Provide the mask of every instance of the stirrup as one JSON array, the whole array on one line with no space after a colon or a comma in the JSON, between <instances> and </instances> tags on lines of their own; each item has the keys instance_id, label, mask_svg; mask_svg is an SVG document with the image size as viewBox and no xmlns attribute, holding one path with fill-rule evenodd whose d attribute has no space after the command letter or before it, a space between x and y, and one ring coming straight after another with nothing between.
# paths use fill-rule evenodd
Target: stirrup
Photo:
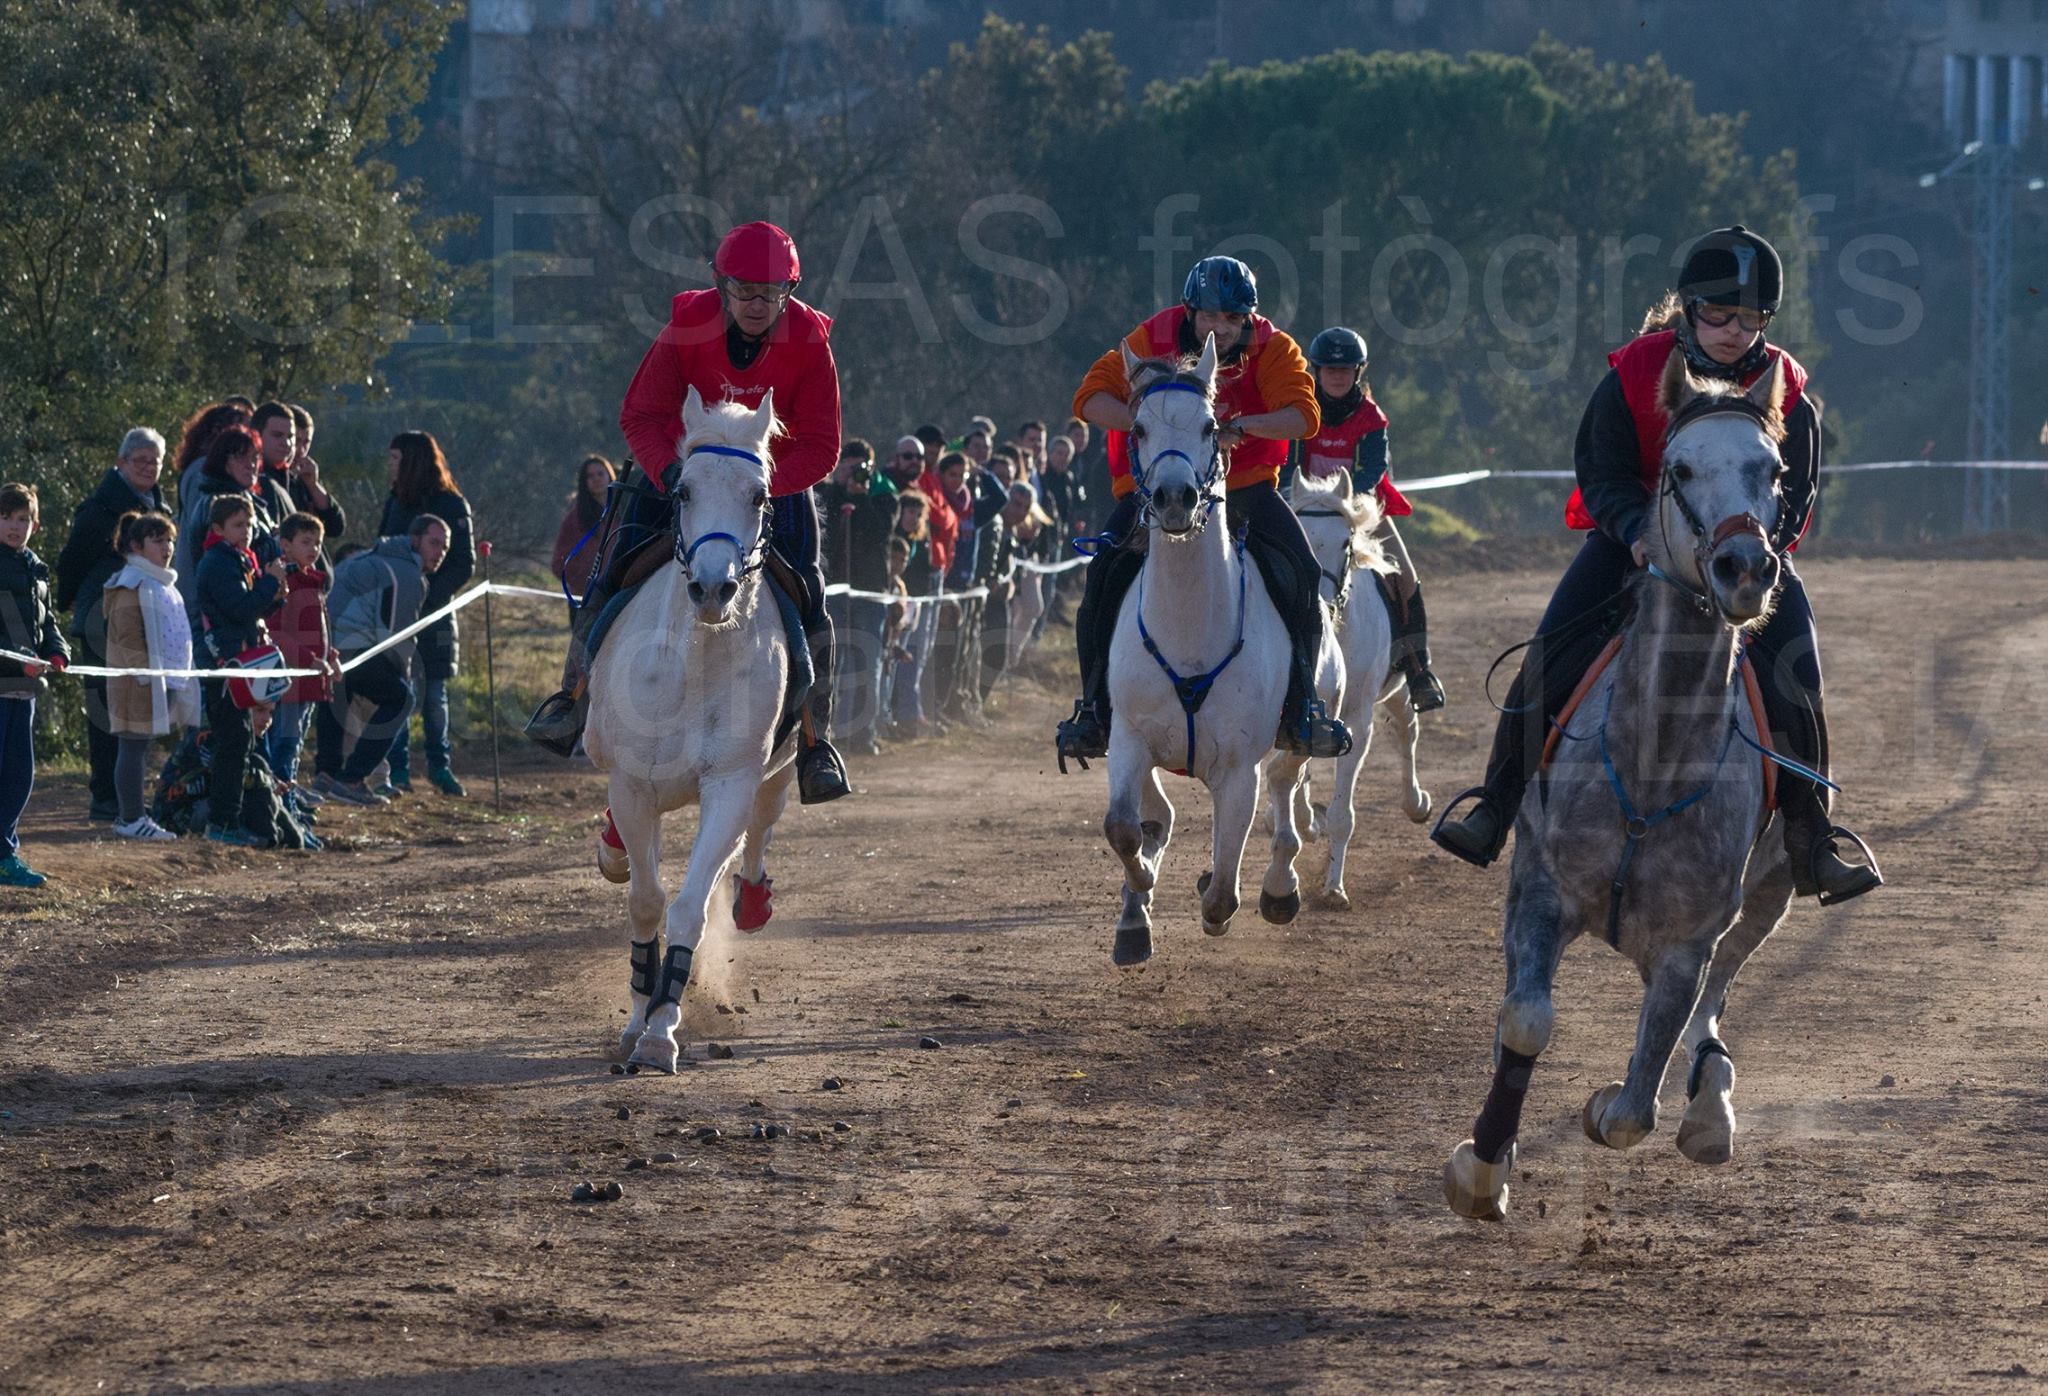
<instances>
[{"instance_id":1,"label":"stirrup","mask_svg":"<svg viewBox=\"0 0 2048 1396\"><path fill-rule=\"evenodd\" d=\"M1074 712L1069 718L1060 722L1056 730L1056 750L1060 774L1067 774L1066 761L1071 758L1078 762L1083 772L1089 769L1088 760L1107 758L1107 733L1091 704L1084 698L1076 701Z\"/></svg>"},{"instance_id":2,"label":"stirrup","mask_svg":"<svg viewBox=\"0 0 2048 1396\"><path fill-rule=\"evenodd\" d=\"M1330 716L1321 701L1313 698L1305 702L1301 718L1294 724L1283 724L1279 745L1291 753L1316 758L1334 759L1343 756L1352 749L1353 741L1347 726L1341 719Z\"/></svg>"},{"instance_id":3,"label":"stirrup","mask_svg":"<svg viewBox=\"0 0 2048 1396\"><path fill-rule=\"evenodd\" d=\"M1446 838L1445 827L1454 811L1467 800L1476 800L1485 808L1493 808L1484 785L1465 790L1450 800L1445 806L1430 834L1432 842L1452 855L1477 867L1486 868L1497 858L1505 845L1508 828L1506 821L1501 819L1502 827L1495 840L1485 850L1463 847ZM1461 819L1457 826L1462 830L1465 822ZM1495 810L1496 819L1500 819L1500 811Z\"/></svg>"},{"instance_id":4,"label":"stirrup","mask_svg":"<svg viewBox=\"0 0 2048 1396\"><path fill-rule=\"evenodd\" d=\"M1816 841L1808 856L1808 871L1816 890L1819 906L1826 907L1848 901L1885 885L1885 879L1873 852L1861 837L1842 825L1830 825L1821 838ZM1864 865L1843 864L1857 871L1869 873L1870 881L1860 883L1846 892L1832 894L1819 889L1818 860L1836 839L1845 839L1854 844L1863 856Z\"/></svg>"},{"instance_id":5,"label":"stirrup","mask_svg":"<svg viewBox=\"0 0 2048 1396\"><path fill-rule=\"evenodd\" d=\"M1413 710L1417 713L1424 713L1441 709L1446 705L1447 695L1441 682L1430 669L1423 667L1410 672L1407 677L1408 699Z\"/></svg>"},{"instance_id":6,"label":"stirrup","mask_svg":"<svg viewBox=\"0 0 2048 1396\"><path fill-rule=\"evenodd\" d=\"M536 745L565 758L573 756L585 725L585 695L579 690L563 689L543 700L525 725L524 732Z\"/></svg>"},{"instance_id":7,"label":"stirrup","mask_svg":"<svg viewBox=\"0 0 2048 1396\"><path fill-rule=\"evenodd\" d=\"M796 760L800 803L804 805L822 804L842 797L851 793L850 781L842 759L827 739L819 738L799 750Z\"/></svg>"}]
</instances>

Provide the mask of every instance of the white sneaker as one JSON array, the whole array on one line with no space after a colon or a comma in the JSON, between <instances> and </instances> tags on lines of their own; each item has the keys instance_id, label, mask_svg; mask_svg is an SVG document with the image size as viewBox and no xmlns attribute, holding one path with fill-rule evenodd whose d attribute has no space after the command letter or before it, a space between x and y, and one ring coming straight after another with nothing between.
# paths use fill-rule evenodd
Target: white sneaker
<instances>
[{"instance_id":1,"label":"white sneaker","mask_svg":"<svg viewBox=\"0 0 2048 1396\"><path fill-rule=\"evenodd\" d=\"M147 842L178 841L178 835L154 822L148 815L142 815L131 823L116 823L112 830L118 837Z\"/></svg>"}]
</instances>

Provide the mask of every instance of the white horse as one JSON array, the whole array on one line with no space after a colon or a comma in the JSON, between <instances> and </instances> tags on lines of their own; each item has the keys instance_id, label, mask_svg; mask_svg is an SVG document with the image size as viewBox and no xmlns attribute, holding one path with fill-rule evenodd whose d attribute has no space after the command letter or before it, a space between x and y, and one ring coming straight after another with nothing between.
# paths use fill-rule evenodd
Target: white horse
<instances>
[{"instance_id":1,"label":"white horse","mask_svg":"<svg viewBox=\"0 0 2048 1396\"><path fill-rule=\"evenodd\" d=\"M1274 744L1290 667L1290 638L1258 571L1231 537L1222 486L1228 466L1219 453L1212 401L1218 358L1212 336L1191 371L1175 360L1141 360L1124 350L1135 420L1129 443L1149 546L1137 583L1121 608L1110 651L1109 686L1114 715L1108 749L1110 796L1103 832L1125 866L1125 888L1112 956L1121 967L1141 964L1152 954L1151 901L1175 814L1160 781L1161 770L1182 771L1207 785L1215 807L1211 868L1199 880L1204 932L1226 934L1239 903L1239 868L1259 801L1262 759ZM1299 884L1292 863L1301 846L1290 799L1274 821L1271 861L1262 884L1260 913L1277 925L1292 921L1300 906ZM1317 690L1331 711L1338 710L1343 694L1342 661L1327 633ZM1273 775L1291 788L1307 758L1284 755L1274 761Z\"/></svg>"},{"instance_id":2,"label":"white horse","mask_svg":"<svg viewBox=\"0 0 2048 1396\"><path fill-rule=\"evenodd\" d=\"M1356 822L1354 804L1358 779L1372 741L1376 704L1384 702L1397 728L1406 779L1401 808L1412 822L1427 822L1433 800L1419 784L1417 749L1420 721L1402 686L1390 672L1391 620L1374 578L1395 570L1374 536L1383 518L1376 497L1355 492L1348 473L1340 471L1325 480L1301 474L1290 488L1287 499L1299 518L1321 570L1323 594L1338 618L1338 642L1343 654L1346 685L1342 716L1354 739L1351 751L1335 761L1333 793L1324 809L1313 809L1306 772L1296 789L1296 816L1311 838L1328 836L1330 859L1321 901L1339 910L1351 905L1344 883L1345 860Z\"/></svg>"},{"instance_id":3,"label":"white horse","mask_svg":"<svg viewBox=\"0 0 2048 1396\"><path fill-rule=\"evenodd\" d=\"M755 411L730 402L706 407L693 387L684 406L674 565L661 566L620 613L591 670L586 752L608 776L611 813L630 862L632 1012L620 1041L630 1069L676 1070L683 995L707 930L721 935L732 926L730 866L745 844L741 875L759 887L768 833L782 811L793 775L792 746L774 742L790 665L785 629L776 604L763 600L761 567L768 543L769 442L779 429L770 394ZM659 879L660 816L693 801L700 807L699 827L681 888L670 902Z\"/></svg>"}]
</instances>

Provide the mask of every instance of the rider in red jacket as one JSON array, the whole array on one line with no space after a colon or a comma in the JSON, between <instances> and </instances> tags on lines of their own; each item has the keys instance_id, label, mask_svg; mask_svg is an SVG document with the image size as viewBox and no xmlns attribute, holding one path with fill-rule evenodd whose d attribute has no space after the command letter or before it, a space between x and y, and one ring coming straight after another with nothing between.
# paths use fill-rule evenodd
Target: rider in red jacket
<instances>
[{"instance_id":1,"label":"rider in red jacket","mask_svg":"<svg viewBox=\"0 0 2048 1396\"><path fill-rule=\"evenodd\" d=\"M564 690L544 701L526 728L538 743L566 755L573 750L584 723L585 638L635 556L669 529L683 404L693 386L706 403L732 401L756 409L771 389L784 432L771 445L772 543L804 581L803 618L815 673L796 766L801 801L809 805L850 793L844 765L827 739L831 717L832 629L824 598L818 523L810 488L829 475L838 458L841 426L837 372L829 341L831 319L792 296L802 274L794 243L781 228L760 222L735 227L722 241L713 260L716 288L676 295L670 321L646 353L623 401L619 422L636 461L653 484L615 489L605 558L578 612Z\"/></svg>"},{"instance_id":2,"label":"rider in red jacket","mask_svg":"<svg viewBox=\"0 0 2048 1396\"><path fill-rule=\"evenodd\" d=\"M1781 299L1782 263L1768 241L1738 225L1703 235L1688 252L1674 296L1652 311L1640 337L1610 355L1611 371L1596 388L1580 427L1576 451L1577 488L1567 506L1566 523L1589 534L1553 595L1505 703L1479 799L1462 819L1442 821L1432 838L1449 852L1483 867L1498 856L1513 825L1535 761L1562 706L1621 621L1629 578L1646 563L1640 536L1654 506L1667 424L1656 388L1673 349L1683 353L1691 374L1751 386L1776 365L1785 374L1783 500L1771 543L1784 554L1779 587L1769 619L1754 637L1750 652L1777 749L1825 776L1828 744L1816 631L1808 598L1789 555L1808 526L1817 497L1821 452L1820 414L1801 365L1764 335ZM1778 806L1796 890L1831 905L1883 885L1878 869L1842 859L1824 792L1815 783L1782 766L1776 774Z\"/></svg>"}]
</instances>

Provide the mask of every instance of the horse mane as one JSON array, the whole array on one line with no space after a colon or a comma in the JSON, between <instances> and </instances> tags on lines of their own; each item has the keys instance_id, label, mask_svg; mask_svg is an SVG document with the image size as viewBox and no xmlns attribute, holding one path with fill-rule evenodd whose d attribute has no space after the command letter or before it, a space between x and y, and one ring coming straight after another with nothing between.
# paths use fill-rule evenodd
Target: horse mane
<instances>
[{"instance_id":1,"label":"horse mane","mask_svg":"<svg viewBox=\"0 0 2048 1396\"><path fill-rule=\"evenodd\" d=\"M707 405L696 429L685 435L678 449L679 458L703 446L720 445L752 450L757 444L753 431L754 410L734 401L723 401ZM780 416L771 415L768 436L770 442L786 431Z\"/></svg>"},{"instance_id":2,"label":"horse mane","mask_svg":"<svg viewBox=\"0 0 2048 1396\"><path fill-rule=\"evenodd\" d=\"M1170 356L1138 360L1129 372L1130 402L1134 404L1146 390L1169 383L1194 387L1203 394L1205 402L1211 401L1212 388L1194 371L1198 359L1190 356Z\"/></svg>"},{"instance_id":3,"label":"horse mane","mask_svg":"<svg viewBox=\"0 0 2048 1396\"><path fill-rule=\"evenodd\" d=\"M1319 496L1314 502L1327 505L1344 518L1351 530L1350 543L1357 565L1381 574L1390 574L1398 570L1374 535L1383 519L1383 511L1376 495L1370 492L1338 494L1337 476L1322 478L1311 476L1304 472L1297 475L1295 483L1297 498L1304 493Z\"/></svg>"}]
</instances>

